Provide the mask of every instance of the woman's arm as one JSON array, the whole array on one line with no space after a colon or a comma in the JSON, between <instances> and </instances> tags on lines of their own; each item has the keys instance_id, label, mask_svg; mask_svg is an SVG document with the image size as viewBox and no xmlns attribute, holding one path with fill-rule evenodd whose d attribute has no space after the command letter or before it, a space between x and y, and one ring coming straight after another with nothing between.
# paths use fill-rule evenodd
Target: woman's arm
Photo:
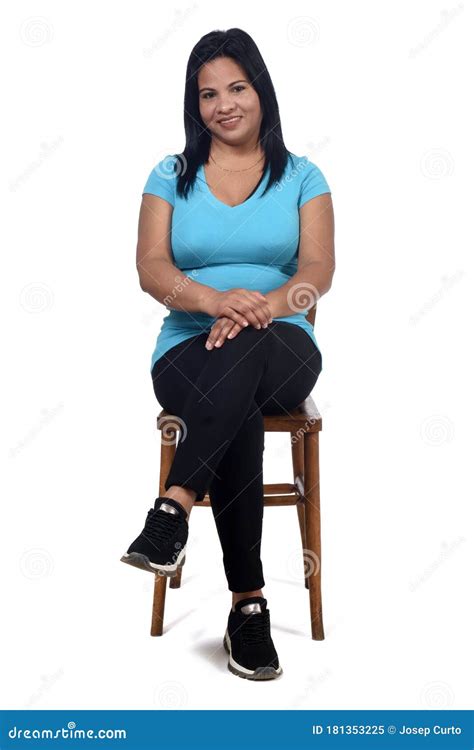
<instances>
[{"instance_id":1,"label":"woman's arm","mask_svg":"<svg viewBox=\"0 0 474 750\"><path fill-rule=\"evenodd\" d=\"M322 295L330 289L335 268L334 229L334 215L331 193L325 193L306 202L300 210L300 236L297 273L283 285L267 293L266 297L274 318L289 316L312 307Z\"/></svg>"},{"instance_id":2,"label":"woman's arm","mask_svg":"<svg viewBox=\"0 0 474 750\"><path fill-rule=\"evenodd\" d=\"M152 194L143 194L139 216L136 264L141 288L161 303L170 308L193 312L204 312L204 301L210 293L215 291L210 287L193 280L184 274L174 265L171 250L170 237L173 206L165 200Z\"/></svg>"}]
</instances>

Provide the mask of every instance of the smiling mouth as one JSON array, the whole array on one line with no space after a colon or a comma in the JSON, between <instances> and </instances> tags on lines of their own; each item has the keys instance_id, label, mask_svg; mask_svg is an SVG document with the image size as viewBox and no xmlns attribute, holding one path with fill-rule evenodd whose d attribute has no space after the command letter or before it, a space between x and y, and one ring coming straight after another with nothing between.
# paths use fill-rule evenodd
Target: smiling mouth
<instances>
[{"instance_id":1,"label":"smiling mouth","mask_svg":"<svg viewBox=\"0 0 474 750\"><path fill-rule=\"evenodd\" d=\"M241 116L235 116L231 118L222 119L217 122L220 124L225 124L235 122L240 119Z\"/></svg>"}]
</instances>

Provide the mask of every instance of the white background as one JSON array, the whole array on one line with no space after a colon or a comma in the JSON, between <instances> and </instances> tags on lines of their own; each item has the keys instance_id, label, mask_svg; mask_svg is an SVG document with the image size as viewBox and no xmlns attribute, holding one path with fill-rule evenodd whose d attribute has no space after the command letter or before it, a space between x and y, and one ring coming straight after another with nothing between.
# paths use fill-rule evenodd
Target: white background
<instances>
[{"instance_id":1,"label":"white background","mask_svg":"<svg viewBox=\"0 0 474 750\"><path fill-rule=\"evenodd\" d=\"M472 9L467 3L269 2L89 3L46 2L17 4L2 22L4 101L2 152L3 259L2 286L2 415L1 622L1 708L259 709L468 708L470 542L472 438L472 310L472 124L470 120ZM310 640L308 595L294 561L300 542L295 508L266 508L262 552L273 637L285 673L280 680L254 684L229 673L222 643L230 603L212 511L194 508L182 590L168 590L163 637L149 636L153 577L118 561L141 527L158 490L160 439L148 362L166 309L140 290L135 264L138 213L144 181L159 158L184 149L183 108L185 69L190 50L204 33L236 26L253 35L277 89L286 148L317 163L330 183L335 208L337 269L330 292L319 301L315 330L325 366L312 394L324 418L321 438L322 570L325 641ZM264 481L291 480L289 436L267 435Z\"/></svg>"}]
</instances>

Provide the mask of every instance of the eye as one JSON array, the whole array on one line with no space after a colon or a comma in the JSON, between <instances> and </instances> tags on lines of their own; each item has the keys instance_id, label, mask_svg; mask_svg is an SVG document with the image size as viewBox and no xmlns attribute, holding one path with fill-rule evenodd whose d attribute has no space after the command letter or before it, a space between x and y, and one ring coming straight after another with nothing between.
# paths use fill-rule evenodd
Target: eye
<instances>
[{"instance_id":1,"label":"eye","mask_svg":"<svg viewBox=\"0 0 474 750\"><path fill-rule=\"evenodd\" d=\"M238 84L234 86L232 90L237 90L238 93L246 88L244 85ZM207 99L213 96L215 92L205 92L202 96L203 99Z\"/></svg>"}]
</instances>

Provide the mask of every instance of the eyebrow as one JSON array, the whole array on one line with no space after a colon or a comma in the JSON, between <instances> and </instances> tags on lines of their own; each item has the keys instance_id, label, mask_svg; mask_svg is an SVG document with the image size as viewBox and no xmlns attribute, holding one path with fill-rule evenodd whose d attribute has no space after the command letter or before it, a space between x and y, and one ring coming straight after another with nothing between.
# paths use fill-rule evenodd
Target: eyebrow
<instances>
[{"instance_id":1,"label":"eyebrow","mask_svg":"<svg viewBox=\"0 0 474 750\"><path fill-rule=\"evenodd\" d=\"M242 82L247 83L249 82L243 79L239 79L239 80L233 82L228 85L230 87L236 84ZM206 90L214 91L216 90L210 87L204 87L199 90L199 93Z\"/></svg>"}]
</instances>

